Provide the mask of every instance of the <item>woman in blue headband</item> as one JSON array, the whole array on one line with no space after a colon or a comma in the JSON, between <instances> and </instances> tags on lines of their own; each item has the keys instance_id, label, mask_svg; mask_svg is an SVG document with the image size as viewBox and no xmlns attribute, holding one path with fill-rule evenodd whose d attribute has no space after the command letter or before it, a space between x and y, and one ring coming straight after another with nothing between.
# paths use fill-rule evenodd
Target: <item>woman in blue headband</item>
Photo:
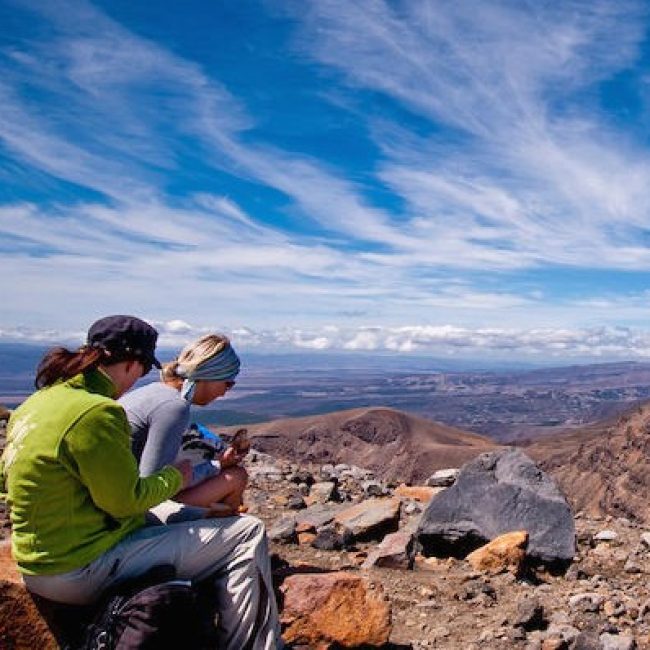
<instances>
[{"instance_id":1,"label":"woman in blue headband","mask_svg":"<svg viewBox=\"0 0 650 650\"><path fill-rule=\"evenodd\" d=\"M186 346L175 360L164 365L161 374L161 381L136 389L119 400L127 414L132 431L132 450L138 460L141 476L148 476L176 460L189 427L191 405L205 406L222 396L233 387L240 368L240 360L227 337L217 334L209 334ZM242 505L242 497L247 481L246 471L240 464L245 453L229 446L216 462L207 464L209 472L205 472L206 463L200 465L202 476L195 479L195 484L176 495L174 501L200 508L209 508L211 516L236 514ZM202 512L186 508L179 511L163 508L154 513L161 519L169 521L200 516Z\"/></svg>"}]
</instances>

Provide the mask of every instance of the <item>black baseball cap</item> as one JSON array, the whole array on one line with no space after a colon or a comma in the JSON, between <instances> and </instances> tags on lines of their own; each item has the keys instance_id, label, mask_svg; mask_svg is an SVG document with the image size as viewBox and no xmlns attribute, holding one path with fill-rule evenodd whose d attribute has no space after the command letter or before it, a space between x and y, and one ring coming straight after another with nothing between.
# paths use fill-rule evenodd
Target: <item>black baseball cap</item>
<instances>
[{"instance_id":1,"label":"black baseball cap","mask_svg":"<svg viewBox=\"0 0 650 650\"><path fill-rule=\"evenodd\" d=\"M152 326L137 317L125 315L113 315L101 319L92 324L88 332L87 341L88 346L105 350L117 361L132 359L140 360L146 365L161 368L161 364L155 356L155 350L158 333Z\"/></svg>"}]
</instances>

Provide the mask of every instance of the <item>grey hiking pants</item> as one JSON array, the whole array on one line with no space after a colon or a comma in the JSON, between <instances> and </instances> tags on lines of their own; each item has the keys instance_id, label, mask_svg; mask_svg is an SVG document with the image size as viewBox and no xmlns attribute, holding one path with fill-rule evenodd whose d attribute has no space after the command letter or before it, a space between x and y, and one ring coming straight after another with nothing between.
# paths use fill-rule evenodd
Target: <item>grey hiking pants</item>
<instances>
[{"instance_id":1,"label":"grey hiking pants","mask_svg":"<svg viewBox=\"0 0 650 650\"><path fill-rule=\"evenodd\" d=\"M104 591L119 581L140 575L155 565L172 564L177 568L177 578L198 581L213 577L217 602L219 647L225 650L275 650L282 647L277 610L271 581L269 556L266 536L262 522L253 517L246 515L215 519L205 519L162 526L149 526L137 531L85 567L64 574L54 575L24 576L25 583L30 590L48 599L71 604L90 604Z\"/></svg>"}]
</instances>

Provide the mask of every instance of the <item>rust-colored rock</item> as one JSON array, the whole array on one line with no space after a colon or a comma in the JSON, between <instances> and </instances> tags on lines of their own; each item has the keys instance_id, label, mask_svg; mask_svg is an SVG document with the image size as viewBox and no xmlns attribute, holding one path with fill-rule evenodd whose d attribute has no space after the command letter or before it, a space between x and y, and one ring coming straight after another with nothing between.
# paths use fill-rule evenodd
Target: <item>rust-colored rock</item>
<instances>
[{"instance_id":1,"label":"rust-colored rock","mask_svg":"<svg viewBox=\"0 0 650 650\"><path fill-rule=\"evenodd\" d=\"M297 538L298 536L298 545L310 545L316 538L316 534L311 532L299 532Z\"/></svg>"},{"instance_id":2,"label":"rust-colored rock","mask_svg":"<svg viewBox=\"0 0 650 650\"><path fill-rule=\"evenodd\" d=\"M474 569L494 573L498 573L507 570L517 575L521 572L526 553L526 548L528 541L528 533L524 531L514 531L500 536L468 555L466 559Z\"/></svg>"},{"instance_id":3,"label":"rust-colored rock","mask_svg":"<svg viewBox=\"0 0 650 650\"><path fill-rule=\"evenodd\" d=\"M375 586L360 576L345 571L326 574L299 574L288 577L281 587L284 597L284 606L281 616L284 640L290 644L302 644L317 650L325 650L335 644L345 648L366 645L379 646L388 642L391 629L391 616L390 607L379 585Z\"/></svg>"},{"instance_id":4,"label":"rust-colored rock","mask_svg":"<svg viewBox=\"0 0 650 650\"><path fill-rule=\"evenodd\" d=\"M9 540L0 542L0 579L10 582L22 584L21 577L11 553L11 544Z\"/></svg>"},{"instance_id":5,"label":"rust-colored rock","mask_svg":"<svg viewBox=\"0 0 650 650\"><path fill-rule=\"evenodd\" d=\"M402 484L395 489L394 494L397 496L418 501L420 502L427 503L434 496L444 489L439 487L417 486L410 486Z\"/></svg>"},{"instance_id":6,"label":"rust-colored rock","mask_svg":"<svg viewBox=\"0 0 650 650\"><path fill-rule=\"evenodd\" d=\"M0 648L10 648L14 650L56 650L59 646L23 584L11 554L9 542L1 542L0 547Z\"/></svg>"}]
</instances>

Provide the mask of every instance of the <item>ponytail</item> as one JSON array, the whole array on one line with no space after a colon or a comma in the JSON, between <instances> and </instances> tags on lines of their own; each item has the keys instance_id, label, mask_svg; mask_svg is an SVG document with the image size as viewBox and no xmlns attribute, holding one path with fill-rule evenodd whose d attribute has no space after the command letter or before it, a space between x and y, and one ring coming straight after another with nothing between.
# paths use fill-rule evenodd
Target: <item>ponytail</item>
<instances>
[{"instance_id":1,"label":"ponytail","mask_svg":"<svg viewBox=\"0 0 650 650\"><path fill-rule=\"evenodd\" d=\"M173 381L181 378L177 373L177 369L179 365L178 359L173 360L173 361L163 364L160 373L161 381L166 382Z\"/></svg>"},{"instance_id":2,"label":"ponytail","mask_svg":"<svg viewBox=\"0 0 650 650\"><path fill-rule=\"evenodd\" d=\"M40 389L50 386L60 380L66 380L80 373L97 368L104 356L103 350L84 346L74 352L62 347L54 348L47 352L37 367L35 382L35 388Z\"/></svg>"}]
</instances>

